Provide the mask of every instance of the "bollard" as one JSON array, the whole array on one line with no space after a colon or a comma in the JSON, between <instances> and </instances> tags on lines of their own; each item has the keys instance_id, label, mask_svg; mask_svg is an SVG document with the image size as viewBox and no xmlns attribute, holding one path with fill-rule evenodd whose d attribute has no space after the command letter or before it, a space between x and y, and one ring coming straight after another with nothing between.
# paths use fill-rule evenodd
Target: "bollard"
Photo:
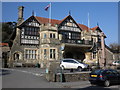
<instances>
[{"instance_id":1,"label":"bollard","mask_svg":"<svg viewBox=\"0 0 120 90\"><path fill-rule=\"evenodd\" d=\"M64 69L60 68L60 82L63 82L63 70Z\"/></svg>"}]
</instances>

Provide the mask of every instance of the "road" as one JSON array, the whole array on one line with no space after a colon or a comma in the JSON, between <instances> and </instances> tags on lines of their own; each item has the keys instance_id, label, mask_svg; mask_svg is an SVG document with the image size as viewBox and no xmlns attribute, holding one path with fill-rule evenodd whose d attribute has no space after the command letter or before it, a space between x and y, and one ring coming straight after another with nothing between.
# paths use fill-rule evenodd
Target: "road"
<instances>
[{"instance_id":1,"label":"road","mask_svg":"<svg viewBox=\"0 0 120 90\"><path fill-rule=\"evenodd\" d=\"M96 89L102 90L100 89L104 90L103 89L107 90L105 89L110 90L112 88L118 89L118 85L113 85L109 87L105 88L101 86L91 86L89 82L90 81L86 81L72 82L63 82L65 83L57 82L48 82L45 78L45 71L44 69L34 68L14 68L12 69L4 69L3 71L3 75L1 75L0 77L2 76L2 88L75 88L76 90L83 89L87 89L91 90Z\"/></svg>"}]
</instances>

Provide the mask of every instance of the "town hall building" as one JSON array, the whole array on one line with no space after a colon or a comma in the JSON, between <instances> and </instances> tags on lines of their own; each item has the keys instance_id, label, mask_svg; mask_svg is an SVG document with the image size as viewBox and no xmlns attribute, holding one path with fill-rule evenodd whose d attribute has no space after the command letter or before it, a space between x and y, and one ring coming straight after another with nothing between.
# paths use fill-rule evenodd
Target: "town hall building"
<instances>
[{"instance_id":1,"label":"town hall building","mask_svg":"<svg viewBox=\"0 0 120 90\"><path fill-rule=\"evenodd\" d=\"M105 47L105 43L104 40L106 37L106 36L102 31L99 26L98 26L91 28L90 28L85 25L77 23L74 19L70 14L64 18L60 20L46 18L42 17L34 16L34 14L31 16L26 20L24 20L23 15L24 7L22 6L21 5L18 9L18 21L16 30L15 35L15 39L13 40L13 44L11 48L10 56L9 61L9 66L11 66L12 67L14 62L20 62L24 64L30 63L35 64L39 63L41 68L45 68L49 61L56 61L60 60L64 58L73 58L79 61L81 61L85 63L99 63L97 62L104 64L109 59L113 60L113 55L109 49ZM102 61L102 51L104 48L104 54L105 56L107 52L108 53L110 54L110 57L103 57L104 59L104 61ZM103 49L102 48L102 44L103 45Z\"/></svg>"}]
</instances>

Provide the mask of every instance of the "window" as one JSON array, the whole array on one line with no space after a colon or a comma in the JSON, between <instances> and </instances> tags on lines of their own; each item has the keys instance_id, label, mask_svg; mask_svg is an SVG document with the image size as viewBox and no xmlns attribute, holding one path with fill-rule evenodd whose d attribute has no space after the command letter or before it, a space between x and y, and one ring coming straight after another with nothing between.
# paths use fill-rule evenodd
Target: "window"
<instances>
[{"instance_id":1,"label":"window","mask_svg":"<svg viewBox=\"0 0 120 90\"><path fill-rule=\"evenodd\" d=\"M43 38L45 39L47 36L44 32Z\"/></svg>"},{"instance_id":2,"label":"window","mask_svg":"<svg viewBox=\"0 0 120 90\"><path fill-rule=\"evenodd\" d=\"M120 73L114 70L111 70L113 74L117 75L118 74Z\"/></svg>"},{"instance_id":3,"label":"window","mask_svg":"<svg viewBox=\"0 0 120 90\"><path fill-rule=\"evenodd\" d=\"M50 38L55 38L55 33L50 33Z\"/></svg>"},{"instance_id":4,"label":"window","mask_svg":"<svg viewBox=\"0 0 120 90\"><path fill-rule=\"evenodd\" d=\"M21 34L24 34L24 26L21 31Z\"/></svg>"},{"instance_id":5,"label":"window","mask_svg":"<svg viewBox=\"0 0 120 90\"><path fill-rule=\"evenodd\" d=\"M72 63L78 63L75 61L71 60Z\"/></svg>"},{"instance_id":6,"label":"window","mask_svg":"<svg viewBox=\"0 0 120 90\"><path fill-rule=\"evenodd\" d=\"M69 39L69 33L67 32L62 32L63 38L65 39Z\"/></svg>"},{"instance_id":7,"label":"window","mask_svg":"<svg viewBox=\"0 0 120 90\"><path fill-rule=\"evenodd\" d=\"M93 52L93 59L96 59L96 52Z\"/></svg>"},{"instance_id":8,"label":"window","mask_svg":"<svg viewBox=\"0 0 120 90\"><path fill-rule=\"evenodd\" d=\"M63 62L70 63L71 63L71 60L63 60Z\"/></svg>"},{"instance_id":9,"label":"window","mask_svg":"<svg viewBox=\"0 0 120 90\"><path fill-rule=\"evenodd\" d=\"M93 38L93 42L96 42L96 38Z\"/></svg>"},{"instance_id":10,"label":"window","mask_svg":"<svg viewBox=\"0 0 120 90\"><path fill-rule=\"evenodd\" d=\"M39 35L39 31L38 33L39 29L40 28L30 27L25 27L25 35L30 35L34 36Z\"/></svg>"},{"instance_id":11,"label":"window","mask_svg":"<svg viewBox=\"0 0 120 90\"><path fill-rule=\"evenodd\" d=\"M44 49L44 60L47 56L47 51L48 50Z\"/></svg>"},{"instance_id":12,"label":"window","mask_svg":"<svg viewBox=\"0 0 120 90\"><path fill-rule=\"evenodd\" d=\"M50 38L52 38L52 33L50 33Z\"/></svg>"},{"instance_id":13,"label":"window","mask_svg":"<svg viewBox=\"0 0 120 90\"><path fill-rule=\"evenodd\" d=\"M103 70L95 70L90 73L99 74L105 71Z\"/></svg>"},{"instance_id":14,"label":"window","mask_svg":"<svg viewBox=\"0 0 120 90\"><path fill-rule=\"evenodd\" d=\"M80 39L80 34L78 33L72 33L72 39Z\"/></svg>"},{"instance_id":15,"label":"window","mask_svg":"<svg viewBox=\"0 0 120 90\"><path fill-rule=\"evenodd\" d=\"M26 56L25 57L26 59L29 58L29 51L27 49L25 52Z\"/></svg>"},{"instance_id":16,"label":"window","mask_svg":"<svg viewBox=\"0 0 120 90\"><path fill-rule=\"evenodd\" d=\"M63 60L63 62L69 62L69 60Z\"/></svg>"},{"instance_id":17,"label":"window","mask_svg":"<svg viewBox=\"0 0 120 90\"><path fill-rule=\"evenodd\" d=\"M37 50L26 49L25 52L25 59L37 59Z\"/></svg>"},{"instance_id":18,"label":"window","mask_svg":"<svg viewBox=\"0 0 120 90\"><path fill-rule=\"evenodd\" d=\"M50 49L50 57L51 59L55 59L56 55L55 54L55 49Z\"/></svg>"},{"instance_id":19,"label":"window","mask_svg":"<svg viewBox=\"0 0 120 90\"><path fill-rule=\"evenodd\" d=\"M55 34L53 34L53 38L55 38Z\"/></svg>"},{"instance_id":20,"label":"window","mask_svg":"<svg viewBox=\"0 0 120 90\"><path fill-rule=\"evenodd\" d=\"M71 39L71 33L69 33L69 39Z\"/></svg>"},{"instance_id":21,"label":"window","mask_svg":"<svg viewBox=\"0 0 120 90\"><path fill-rule=\"evenodd\" d=\"M108 70L106 72L107 75L112 74L112 72Z\"/></svg>"}]
</instances>

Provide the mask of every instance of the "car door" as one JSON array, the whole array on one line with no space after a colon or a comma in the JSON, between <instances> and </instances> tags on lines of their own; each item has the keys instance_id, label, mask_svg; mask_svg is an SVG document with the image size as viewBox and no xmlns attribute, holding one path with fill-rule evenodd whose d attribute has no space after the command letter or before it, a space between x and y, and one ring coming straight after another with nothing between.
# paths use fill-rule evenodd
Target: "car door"
<instances>
[{"instance_id":1,"label":"car door","mask_svg":"<svg viewBox=\"0 0 120 90\"><path fill-rule=\"evenodd\" d=\"M71 67L70 62L70 60L64 60L63 67L64 65L65 69L69 69Z\"/></svg>"},{"instance_id":2,"label":"car door","mask_svg":"<svg viewBox=\"0 0 120 90\"><path fill-rule=\"evenodd\" d=\"M111 70L106 70L106 74L105 72L106 75L105 76L108 81L109 79L111 83L113 83L115 79L114 80L114 76Z\"/></svg>"},{"instance_id":3,"label":"car door","mask_svg":"<svg viewBox=\"0 0 120 90\"><path fill-rule=\"evenodd\" d=\"M114 78L114 82L117 83L119 82L120 78L120 74L115 70L111 70Z\"/></svg>"},{"instance_id":4,"label":"car door","mask_svg":"<svg viewBox=\"0 0 120 90\"><path fill-rule=\"evenodd\" d=\"M78 65L78 63L76 61L72 60L71 61L71 66L73 69L77 69Z\"/></svg>"}]
</instances>

